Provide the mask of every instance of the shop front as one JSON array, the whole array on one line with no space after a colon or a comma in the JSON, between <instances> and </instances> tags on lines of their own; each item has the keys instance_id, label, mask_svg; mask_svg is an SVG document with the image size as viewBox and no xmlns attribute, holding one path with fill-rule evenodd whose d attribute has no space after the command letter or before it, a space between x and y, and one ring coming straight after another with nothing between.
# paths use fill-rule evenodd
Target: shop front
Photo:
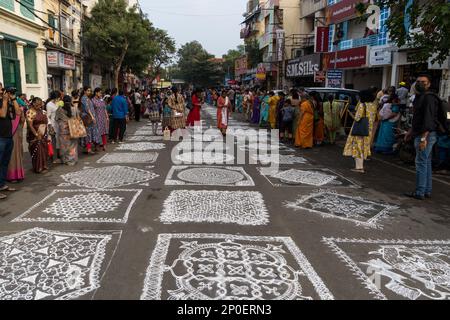
<instances>
[{"instance_id":1,"label":"shop front","mask_svg":"<svg viewBox=\"0 0 450 320\"><path fill-rule=\"evenodd\" d=\"M49 92L55 90L62 90L69 93L75 88L78 82L76 71L76 66L75 57L69 54L57 51L47 51L47 64L48 84Z\"/></svg>"},{"instance_id":2,"label":"shop front","mask_svg":"<svg viewBox=\"0 0 450 320\"><path fill-rule=\"evenodd\" d=\"M319 76L322 70L321 61L321 54L311 54L287 61L286 68L286 78L290 83L291 87L320 87L324 86L323 77Z\"/></svg>"},{"instance_id":3,"label":"shop front","mask_svg":"<svg viewBox=\"0 0 450 320\"><path fill-rule=\"evenodd\" d=\"M343 70L343 84L346 89L351 89L362 90L373 86L381 88L383 81L383 67L369 67L368 58L368 47L366 46L327 53L323 54L323 65L325 70Z\"/></svg>"}]
</instances>

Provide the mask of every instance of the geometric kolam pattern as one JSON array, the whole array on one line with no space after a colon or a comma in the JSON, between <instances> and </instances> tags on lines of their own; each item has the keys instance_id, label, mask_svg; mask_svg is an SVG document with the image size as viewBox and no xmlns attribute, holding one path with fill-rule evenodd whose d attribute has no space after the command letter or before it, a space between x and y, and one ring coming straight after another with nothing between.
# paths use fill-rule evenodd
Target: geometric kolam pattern
<instances>
[{"instance_id":1,"label":"geometric kolam pattern","mask_svg":"<svg viewBox=\"0 0 450 320\"><path fill-rule=\"evenodd\" d=\"M161 217L161 221L166 224L177 223L186 223L190 222L199 223L205 222L210 223L232 223L240 225L264 225L268 223L268 213L262 196L259 192L229 191L204 191L178 190L172 192L164 204L164 208Z\"/></svg>"},{"instance_id":2,"label":"geometric kolam pattern","mask_svg":"<svg viewBox=\"0 0 450 320\"><path fill-rule=\"evenodd\" d=\"M135 143L125 143L118 146L115 150L118 151L122 151L126 150L133 151L141 151L160 150L165 149L165 144L161 143L143 142L139 142Z\"/></svg>"},{"instance_id":3,"label":"geometric kolam pattern","mask_svg":"<svg viewBox=\"0 0 450 320\"><path fill-rule=\"evenodd\" d=\"M325 238L323 240L351 270L355 275L376 299L383 299L434 300L450 300L450 241L397 240L345 239Z\"/></svg>"},{"instance_id":4,"label":"geometric kolam pattern","mask_svg":"<svg viewBox=\"0 0 450 320\"><path fill-rule=\"evenodd\" d=\"M301 251L289 237L256 237L214 234L160 234L147 271L144 288L141 299L146 300L311 300L321 299L332 300L333 296L316 273Z\"/></svg>"},{"instance_id":5,"label":"geometric kolam pattern","mask_svg":"<svg viewBox=\"0 0 450 320\"><path fill-rule=\"evenodd\" d=\"M259 161L264 165L272 163L284 165L299 164L305 164L309 162L305 159L305 158L292 155L272 155L274 156L268 155L253 155L252 157L254 161Z\"/></svg>"},{"instance_id":6,"label":"geometric kolam pattern","mask_svg":"<svg viewBox=\"0 0 450 320\"><path fill-rule=\"evenodd\" d=\"M111 167L96 168L88 169L76 172L66 174L61 176L65 181L76 186L97 189L104 189L120 187L147 182L160 176L152 172L124 166L109 166Z\"/></svg>"},{"instance_id":7,"label":"geometric kolam pattern","mask_svg":"<svg viewBox=\"0 0 450 320\"><path fill-rule=\"evenodd\" d=\"M106 246L111 239L111 235L99 234L79 234L46 230L37 228L0 238L0 300L51 300L55 299L62 300L74 299L82 296L100 287L100 276L101 266L104 259Z\"/></svg>"},{"instance_id":8,"label":"geometric kolam pattern","mask_svg":"<svg viewBox=\"0 0 450 320\"><path fill-rule=\"evenodd\" d=\"M358 225L375 228L381 227L377 223L378 220L388 214L390 211L398 209L398 207L370 201L360 197L344 195L339 194L334 191L319 190L309 195L299 196L298 200L291 202L286 202L285 207L296 210L305 210L310 212L317 213L327 218L336 218L351 221Z\"/></svg>"},{"instance_id":9,"label":"geometric kolam pattern","mask_svg":"<svg viewBox=\"0 0 450 320\"><path fill-rule=\"evenodd\" d=\"M190 164L200 164L204 163L209 164L224 164L234 160L235 159L233 155L222 152L217 152L217 153L210 151L206 152L198 151L188 152L176 155L176 160L183 163Z\"/></svg>"},{"instance_id":10,"label":"geometric kolam pattern","mask_svg":"<svg viewBox=\"0 0 450 320\"><path fill-rule=\"evenodd\" d=\"M174 166L170 171L164 185L203 185L226 186L255 186L255 185L252 179L245 171L243 167L225 167L203 166Z\"/></svg>"},{"instance_id":11,"label":"geometric kolam pattern","mask_svg":"<svg viewBox=\"0 0 450 320\"><path fill-rule=\"evenodd\" d=\"M116 190L91 191L93 190L55 190L47 197L35 205L12 222L85 222L110 223L126 223L131 209L142 190Z\"/></svg>"},{"instance_id":12,"label":"geometric kolam pattern","mask_svg":"<svg viewBox=\"0 0 450 320\"><path fill-rule=\"evenodd\" d=\"M258 169L263 176L275 187L305 187L309 186L322 187L349 187L356 188L360 187L356 183L329 169L323 168L311 168L293 169L283 168L275 169L262 167Z\"/></svg>"},{"instance_id":13,"label":"geometric kolam pattern","mask_svg":"<svg viewBox=\"0 0 450 320\"><path fill-rule=\"evenodd\" d=\"M109 164L114 163L152 163L156 162L159 154L156 152L148 152L144 153L115 153L107 154L97 161L97 163L105 163Z\"/></svg>"}]
</instances>

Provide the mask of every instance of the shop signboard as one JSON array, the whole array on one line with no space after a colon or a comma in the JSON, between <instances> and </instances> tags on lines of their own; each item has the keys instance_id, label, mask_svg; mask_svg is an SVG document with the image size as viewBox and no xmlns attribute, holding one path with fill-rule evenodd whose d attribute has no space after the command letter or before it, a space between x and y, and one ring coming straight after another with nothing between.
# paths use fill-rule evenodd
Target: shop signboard
<instances>
[{"instance_id":1,"label":"shop signboard","mask_svg":"<svg viewBox=\"0 0 450 320\"><path fill-rule=\"evenodd\" d=\"M343 86L343 71L341 70L332 69L327 71L327 87L334 88L342 88Z\"/></svg>"},{"instance_id":2,"label":"shop signboard","mask_svg":"<svg viewBox=\"0 0 450 320\"><path fill-rule=\"evenodd\" d=\"M336 69L355 68L359 68L363 67L367 65L367 46L363 46L365 47L360 47L351 49L334 52L326 53L324 55L324 60L323 64L325 69Z\"/></svg>"},{"instance_id":3,"label":"shop signboard","mask_svg":"<svg viewBox=\"0 0 450 320\"><path fill-rule=\"evenodd\" d=\"M264 63L260 63L257 68L256 77L257 79L262 81L266 80L266 68Z\"/></svg>"},{"instance_id":4,"label":"shop signboard","mask_svg":"<svg viewBox=\"0 0 450 320\"><path fill-rule=\"evenodd\" d=\"M75 70L75 57L72 55L59 52L59 63L61 68L66 69Z\"/></svg>"},{"instance_id":5,"label":"shop signboard","mask_svg":"<svg viewBox=\"0 0 450 320\"><path fill-rule=\"evenodd\" d=\"M52 68L56 68L59 67L59 63L58 52L56 51L48 51L47 54L47 61L48 67Z\"/></svg>"},{"instance_id":6,"label":"shop signboard","mask_svg":"<svg viewBox=\"0 0 450 320\"><path fill-rule=\"evenodd\" d=\"M317 83L325 83L326 81L326 72L324 71L316 71L314 77L314 82Z\"/></svg>"},{"instance_id":7,"label":"shop signboard","mask_svg":"<svg viewBox=\"0 0 450 320\"><path fill-rule=\"evenodd\" d=\"M286 77L290 78L303 77L307 77L314 76L316 72L320 70L321 64L321 54L314 54L310 55L303 56L292 60L287 61L286 73Z\"/></svg>"},{"instance_id":8,"label":"shop signboard","mask_svg":"<svg viewBox=\"0 0 450 320\"><path fill-rule=\"evenodd\" d=\"M369 2L369 0L343 0L335 4L327 7L326 12L326 18L327 24L335 24L353 19L357 17L358 13L356 9L358 4L362 3L364 4Z\"/></svg>"},{"instance_id":9,"label":"shop signboard","mask_svg":"<svg viewBox=\"0 0 450 320\"><path fill-rule=\"evenodd\" d=\"M369 62L371 66L375 66L390 65L392 64L392 52L389 47L382 47L380 48L374 47L370 49L370 55Z\"/></svg>"}]
</instances>

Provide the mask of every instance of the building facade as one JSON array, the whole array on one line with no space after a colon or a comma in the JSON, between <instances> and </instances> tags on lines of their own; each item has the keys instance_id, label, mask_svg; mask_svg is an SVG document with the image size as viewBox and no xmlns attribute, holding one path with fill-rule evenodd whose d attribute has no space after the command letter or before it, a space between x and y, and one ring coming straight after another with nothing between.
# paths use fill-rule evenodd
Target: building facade
<instances>
[{"instance_id":1,"label":"building facade","mask_svg":"<svg viewBox=\"0 0 450 320\"><path fill-rule=\"evenodd\" d=\"M83 7L80 0L48 0L43 2L46 14L47 26L45 33L45 45L47 49L47 67L48 87L49 91L56 90L62 90L69 94L72 90L81 88L83 81L81 35L81 25L83 17Z\"/></svg>"},{"instance_id":2,"label":"building facade","mask_svg":"<svg viewBox=\"0 0 450 320\"><path fill-rule=\"evenodd\" d=\"M47 68L46 49L44 45L45 33L46 28L42 20L44 15L38 12L43 10L42 1L24 0L20 4L13 0L0 0L0 81L7 87L16 87L18 92L22 92L27 94L44 98L47 96Z\"/></svg>"}]
</instances>

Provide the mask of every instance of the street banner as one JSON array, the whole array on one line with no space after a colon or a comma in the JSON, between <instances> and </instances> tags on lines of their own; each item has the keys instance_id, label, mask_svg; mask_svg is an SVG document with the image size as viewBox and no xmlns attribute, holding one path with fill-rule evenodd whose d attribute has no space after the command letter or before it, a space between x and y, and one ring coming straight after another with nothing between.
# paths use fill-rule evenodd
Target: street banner
<instances>
[{"instance_id":1,"label":"street banner","mask_svg":"<svg viewBox=\"0 0 450 320\"><path fill-rule=\"evenodd\" d=\"M324 71L316 71L314 77L314 82L317 83L325 83L326 81L326 72Z\"/></svg>"},{"instance_id":2,"label":"street banner","mask_svg":"<svg viewBox=\"0 0 450 320\"><path fill-rule=\"evenodd\" d=\"M328 52L329 50L329 27L316 27L316 33L315 31L316 36L315 43L315 52L317 53L321 53Z\"/></svg>"}]
</instances>

